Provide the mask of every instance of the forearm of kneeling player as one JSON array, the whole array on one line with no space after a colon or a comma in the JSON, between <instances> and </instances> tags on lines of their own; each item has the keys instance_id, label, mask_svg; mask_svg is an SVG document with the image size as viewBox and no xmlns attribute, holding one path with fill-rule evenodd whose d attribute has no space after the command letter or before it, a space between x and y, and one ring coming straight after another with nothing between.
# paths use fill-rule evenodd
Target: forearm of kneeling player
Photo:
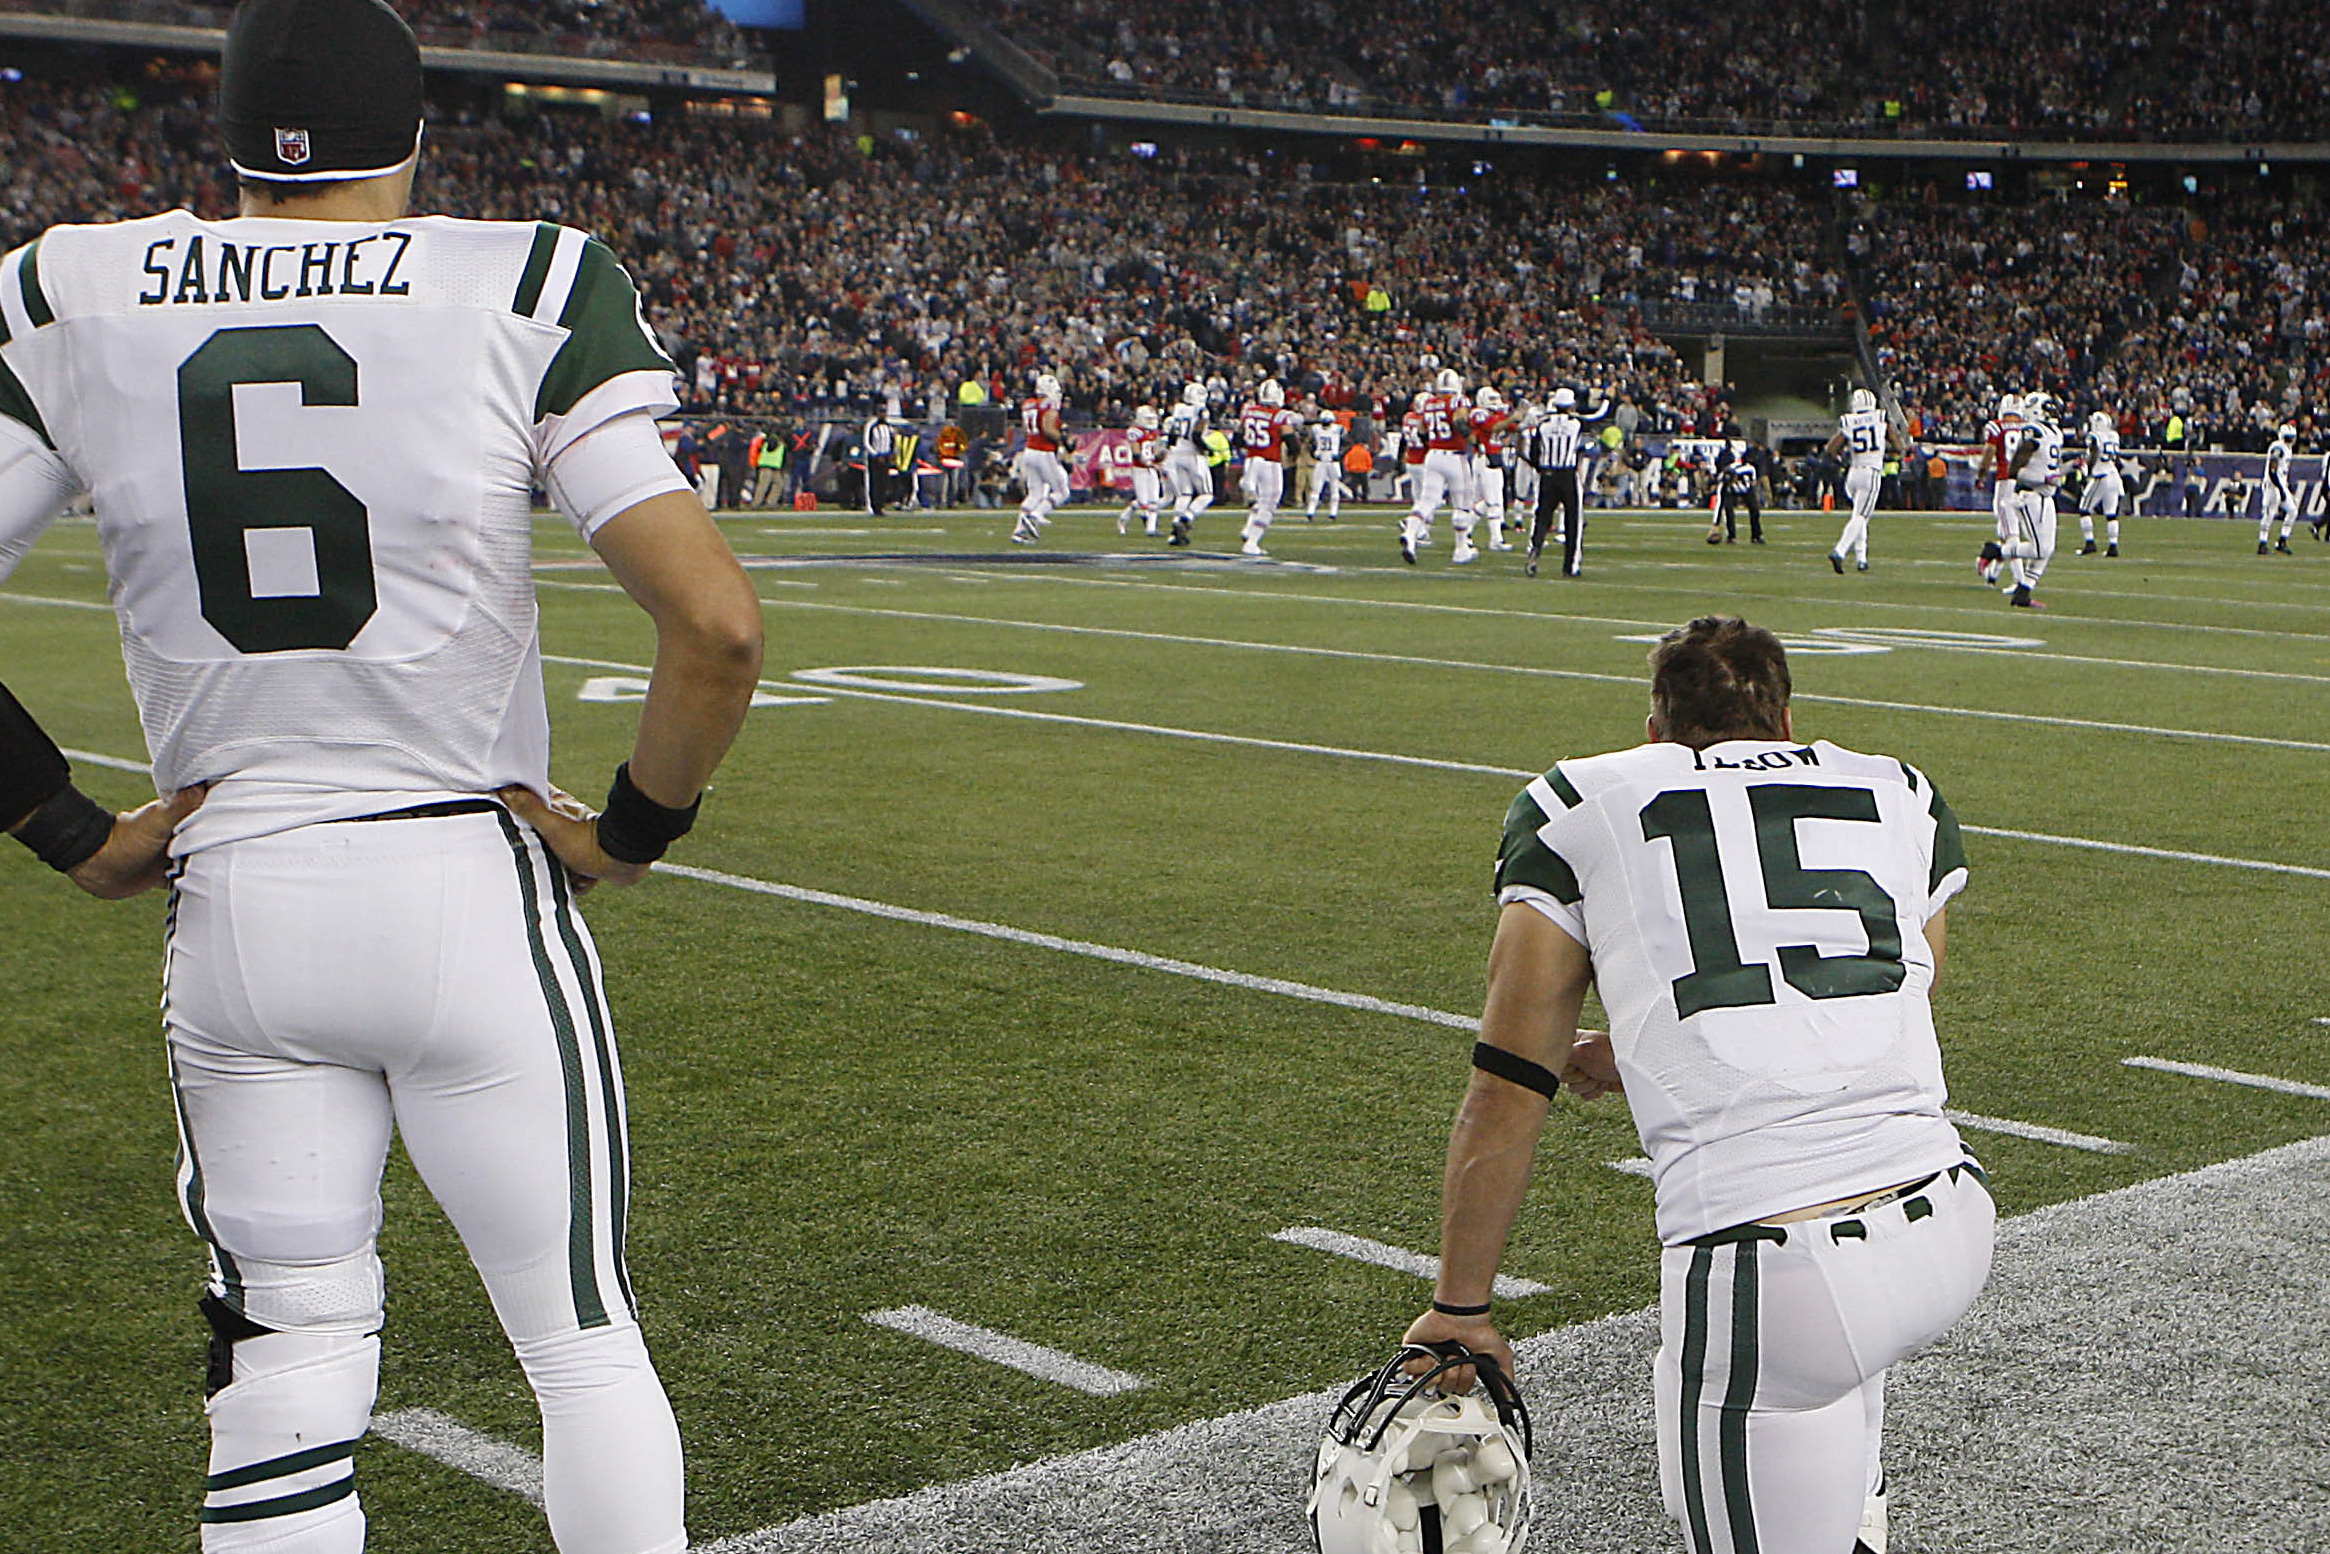
<instances>
[{"instance_id":1,"label":"forearm of kneeling player","mask_svg":"<svg viewBox=\"0 0 2330 1554\"><path fill-rule=\"evenodd\" d=\"M760 601L734 555L693 492L669 492L644 500L611 519L593 535L592 544L617 579L654 622L658 646L630 763L631 780L647 798L667 807L684 808L696 800L740 730L759 680L763 642Z\"/></svg>"},{"instance_id":2,"label":"forearm of kneeling player","mask_svg":"<svg viewBox=\"0 0 2330 1554\"><path fill-rule=\"evenodd\" d=\"M1550 1096L1510 1079L1475 1068L1452 1131L1443 1185L1442 1264L1437 1298L1451 1306L1487 1303L1496 1268L1533 1175L1535 1150L1550 1107ZM1488 990L1481 1023L1480 1040L1553 1075L1567 1064L1592 969L1584 947L1530 906L1517 904L1504 908L1491 954Z\"/></svg>"}]
</instances>

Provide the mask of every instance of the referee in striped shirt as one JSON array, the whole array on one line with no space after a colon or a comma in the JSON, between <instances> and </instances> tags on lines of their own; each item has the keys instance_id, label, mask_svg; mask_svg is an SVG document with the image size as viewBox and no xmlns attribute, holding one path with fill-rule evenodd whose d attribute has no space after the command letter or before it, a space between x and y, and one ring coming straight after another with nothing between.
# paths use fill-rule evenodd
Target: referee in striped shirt
<instances>
[{"instance_id":1,"label":"referee in striped shirt","mask_svg":"<svg viewBox=\"0 0 2330 1554\"><path fill-rule=\"evenodd\" d=\"M1579 465L1585 427L1610 415L1615 399L1605 398L1598 408L1587 414L1578 414L1576 394L1565 386L1555 391L1550 412L1532 429L1526 440L1525 455L1539 473L1537 506L1525 569L1527 575L1535 578L1547 532L1560 514L1564 577L1581 576L1583 520Z\"/></svg>"}]
</instances>

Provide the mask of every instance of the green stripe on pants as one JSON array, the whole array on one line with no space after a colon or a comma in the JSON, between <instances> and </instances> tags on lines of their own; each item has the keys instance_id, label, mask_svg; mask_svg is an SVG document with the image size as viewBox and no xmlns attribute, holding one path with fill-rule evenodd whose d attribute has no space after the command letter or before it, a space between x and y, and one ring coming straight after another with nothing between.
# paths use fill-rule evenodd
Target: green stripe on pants
<instances>
[{"instance_id":1,"label":"green stripe on pants","mask_svg":"<svg viewBox=\"0 0 2330 1554\"><path fill-rule=\"evenodd\" d=\"M1761 1237L1736 1242L1731 1305L1732 1348L1730 1373L1719 1429L1719 1452L1733 1554L1759 1554L1748 1468L1748 1424L1757 1382L1759 1351L1758 1251Z\"/></svg>"},{"instance_id":2,"label":"green stripe on pants","mask_svg":"<svg viewBox=\"0 0 2330 1554\"><path fill-rule=\"evenodd\" d=\"M628 1140L608 1014L604 1006L603 993L577 927L577 912L563 868L551 870L557 909L559 934L572 963L592 1032L605 1107L609 1141L609 1190L613 1259L618 1286L627 1307L636 1315L636 1301L629 1282L626 1261Z\"/></svg>"},{"instance_id":3,"label":"green stripe on pants","mask_svg":"<svg viewBox=\"0 0 2330 1554\"><path fill-rule=\"evenodd\" d=\"M495 811L515 859L529 946L559 1051L566 1100L570 1186L569 1263L577 1322L583 1328L607 1326L610 1321L599 1289L596 1272L589 1115L583 1065L573 1017L557 978L542 930L541 903L533 872L533 853L515 821L505 811ZM554 873L563 867L553 856L546 864Z\"/></svg>"},{"instance_id":4,"label":"green stripe on pants","mask_svg":"<svg viewBox=\"0 0 2330 1554\"><path fill-rule=\"evenodd\" d=\"M1708 1288L1714 1257L1713 1247L1695 1247L1686 1282L1679 1418L1680 1440L1678 1454L1691 1548L1698 1554L1713 1554L1699 1464L1700 1449L1698 1415L1700 1397L1705 1387L1705 1362L1708 1334Z\"/></svg>"}]
</instances>

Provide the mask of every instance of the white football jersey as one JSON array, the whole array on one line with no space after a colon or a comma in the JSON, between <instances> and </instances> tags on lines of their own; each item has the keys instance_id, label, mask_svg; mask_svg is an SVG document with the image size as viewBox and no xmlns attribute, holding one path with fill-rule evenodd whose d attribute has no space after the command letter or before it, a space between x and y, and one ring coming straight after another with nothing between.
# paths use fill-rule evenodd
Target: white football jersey
<instances>
[{"instance_id":1,"label":"white football jersey","mask_svg":"<svg viewBox=\"0 0 2330 1554\"><path fill-rule=\"evenodd\" d=\"M1203 408L1178 403L1166 420L1164 432L1169 451L1177 451L1184 447L1203 455L1202 439L1207 429L1207 415Z\"/></svg>"},{"instance_id":2,"label":"white football jersey","mask_svg":"<svg viewBox=\"0 0 2330 1554\"><path fill-rule=\"evenodd\" d=\"M2117 478L2121 472L2119 466L2122 455L2121 437L2116 429L2098 432L2091 431L2088 438L2090 455L2089 469L2092 478Z\"/></svg>"},{"instance_id":3,"label":"white football jersey","mask_svg":"<svg viewBox=\"0 0 2330 1554\"><path fill-rule=\"evenodd\" d=\"M210 224L181 211L117 225L58 227L0 262L0 455L43 459L92 495L130 678L160 791L214 783L205 805L179 834L178 851L515 784L547 786L549 743L531 576L531 491L564 448L620 414L673 410L673 369L646 327L635 288L606 248L571 228L422 217L372 224L246 218ZM0 574L11 568L53 511L0 511Z\"/></svg>"},{"instance_id":4,"label":"white football jersey","mask_svg":"<svg viewBox=\"0 0 2330 1554\"><path fill-rule=\"evenodd\" d=\"M2021 428L2024 442L2036 442L2037 450L2016 469L2015 478L2018 486L2027 490L2053 491L2062 482L2063 434L2060 428L2045 422L2036 422Z\"/></svg>"},{"instance_id":5,"label":"white football jersey","mask_svg":"<svg viewBox=\"0 0 2330 1554\"><path fill-rule=\"evenodd\" d=\"M2269 445L2265 460L2264 479L2286 494L2290 487L2293 459L2293 445L2278 439Z\"/></svg>"},{"instance_id":6,"label":"white football jersey","mask_svg":"<svg viewBox=\"0 0 2330 1554\"><path fill-rule=\"evenodd\" d=\"M1962 1142L1943 1114L1945 1090L1928 995L1936 969L1922 929L1963 885L1967 873L1956 819L1929 782L1903 762L1819 744L1736 740L1697 751L1669 742L1558 764L1513 801L1495 878L1500 902L1533 906L1588 949L1625 1089L1655 1183L1658 1234L1666 1245L1941 1170L1965 1158Z\"/></svg>"},{"instance_id":7,"label":"white football jersey","mask_svg":"<svg viewBox=\"0 0 2330 1554\"><path fill-rule=\"evenodd\" d=\"M1312 450L1315 461L1324 464L1336 463L1340 458L1345 435L1342 425L1330 416L1314 422L1311 428Z\"/></svg>"},{"instance_id":8,"label":"white football jersey","mask_svg":"<svg viewBox=\"0 0 2330 1554\"><path fill-rule=\"evenodd\" d=\"M1851 468L1882 469L1886 444L1885 416L1882 410L1873 409L1866 411L1849 411L1839 419L1840 433L1844 438Z\"/></svg>"}]
</instances>

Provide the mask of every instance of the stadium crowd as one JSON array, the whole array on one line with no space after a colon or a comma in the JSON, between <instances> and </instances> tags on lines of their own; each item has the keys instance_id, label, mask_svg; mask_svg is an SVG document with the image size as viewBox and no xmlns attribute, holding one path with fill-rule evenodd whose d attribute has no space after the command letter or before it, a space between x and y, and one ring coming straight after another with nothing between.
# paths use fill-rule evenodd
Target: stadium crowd
<instances>
[{"instance_id":1,"label":"stadium crowd","mask_svg":"<svg viewBox=\"0 0 2330 1554\"><path fill-rule=\"evenodd\" d=\"M2281 421L2299 419L2330 397L2330 230L2311 208L2255 199L2226 202L2210 212L2132 207L2122 202L2058 203L2022 208L1901 205L1868 210L1848 236L1881 367L1930 436L1972 439L2002 394L2040 386L2069 403L2113 406L2130 441L2261 449Z\"/></svg>"},{"instance_id":2,"label":"stadium crowd","mask_svg":"<svg viewBox=\"0 0 2330 1554\"><path fill-rule=\"evenodd\" d=\"M1425 353L1488 377L1609 387L1641 430L1715 428L1726 407L1654 330L1671 309L1713 310L1744 325L1780 309L1834 322L1857 300L1886 374L1931 437L1974 437L2000 391L2036 386L2121 406L2137 429L2179 420L2243 442L2296 406L2330 397L2324 299L2330 295L2330 243L2318 213L2260 198L2189 210L2100 201L1958 207L1931 198L1865 204L1843 224L1843 249L1831 263L1832 206L1778 184L1564 178L1328 183L1284 159L1102 157L999 142L977 130L909 142L677 115L648 126L579 115L436 121L416 204L459 215L565 220L603 236L632 270L700 408L752 417L836 402L918 409L1017 398L1037 365L1062 375L1077 413L1119 423L1138 401L1167 402L1192 378L1226 396L1267 373L1335 408L1380 409L1414 390ZM227 215L235 198L204 133L203 79L194 72L133 92L26 81L0 87L0 242L15 244L57 221L120 218L176 205Z\"/></svg>"},{"instance_id":3,"label":"stadium crowd","mask_svg":"<svg viewBox=\"0 0 2330 1554\"><path fill-rule=\"evenodd\" d=\"M1684 0L1527 0L1401 0L1366 6L1347 0L984 0L994 24L1078 86L1120 93L1217 100L1255 107L1384 108L1443 116L1519 115L1684 126L1852 127L1898 134L2000 134L2143 139L2303 138L2321 133L2330 90L2330 39L2317 15L2288 0L2236 6L2223 0L2109 0L2034 18L2026 6L1983 0L1942 7L1876 7L1859 0L1826 0L1759 10Z\"/></svg>"}]
</instances>

